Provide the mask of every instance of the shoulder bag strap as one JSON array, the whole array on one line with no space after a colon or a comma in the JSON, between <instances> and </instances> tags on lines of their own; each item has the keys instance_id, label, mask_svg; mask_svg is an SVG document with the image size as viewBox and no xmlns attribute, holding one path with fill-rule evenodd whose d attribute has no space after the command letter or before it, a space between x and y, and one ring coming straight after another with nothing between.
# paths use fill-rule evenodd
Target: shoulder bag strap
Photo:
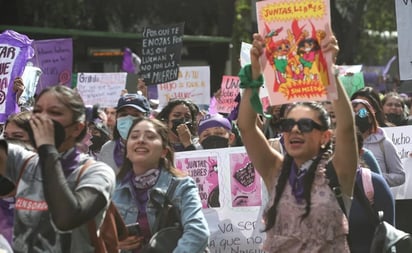
<instances>
[{"instance_id":1,"label":"shoulder bag strap","mask_svg":"<svg viewBox=\"0 0 412 253\"><path fill-rule=\"evenodd\" d=\"M27 158L23 163L20 169L20 171L14 188L10 193L2 197L14 197L16 194L19 183L28 164L30 160L34 157L35 157L35 154L33 154L33 155Z\"/></svg>"},{"instance_id":2,"label":"shoulder bag strap","mask_svg":"<svg viewBox=\"0 0 412 253\"><path fill-rule=\"evenodd\" d=\"M171 201L172 198L174 194L176 188L179 182L173 178L172 178L171 182L167 191L165 195L163 204L159 206L160 210L157 213L157 214L154 225L154 231L157 231L162 228L162 223L165 223L168 213L169 213L170 205L173 205ZM180 222L180 218L179 216L179 220Z\"/></svg>"},{"instance_id":3,"label":"shoulder bag strap","mask_svg":"<svg viewBox=\"0 0 412 253\"><path fill-rule=\"evenodd\" d=\"M347 216L346 211L346 210L343 199L343 195L334 166L333 166L332 162L329 162L326 167L326 175L329 181L329 186L334 193L339 205L345 216Z\"/></svg>"},{"instance_id":4,"label":"shoulder bag strap","mask_svg":"<svg viewBox=\"0 0 412 253\"><path fill-rule=\"evenodd\" d=\"M103 242L98 238L96 228L96 223L94 218L91 219L91 220L87 222L87 227L89 236L92 244L95 250L95 253L104 252L105 252L105 248ZM83 174L89 167L94 162L92 159L88 159L81 167L76 180L76 185L78 185L80 181L80 179Z\"/></svg>"}]
</instances>

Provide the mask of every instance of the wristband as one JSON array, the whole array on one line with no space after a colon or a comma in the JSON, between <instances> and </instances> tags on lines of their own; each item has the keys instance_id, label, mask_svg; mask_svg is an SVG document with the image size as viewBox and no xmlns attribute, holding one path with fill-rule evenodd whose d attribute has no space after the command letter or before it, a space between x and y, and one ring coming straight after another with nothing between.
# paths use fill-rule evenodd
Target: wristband
<instances>
[{"instance_id":1,"label":"wristband","mask_svg":"<svg viewBox=\"0 0 412 253\"><path fill-rule=\"evenodd\" d=\"M254 80L252 80L252 71L250 63L242 68L241 68L238 75L240 80L240 88L251 88L252 90L252 94L250 98L250 102L252 106L252 107L257 113L262 115L266 118L271 118L271 114L265 114L263 111L263 107L259 97L259 89L263 84L263 76L259 75L258 79Z\"/></svg>"}]
</instances>

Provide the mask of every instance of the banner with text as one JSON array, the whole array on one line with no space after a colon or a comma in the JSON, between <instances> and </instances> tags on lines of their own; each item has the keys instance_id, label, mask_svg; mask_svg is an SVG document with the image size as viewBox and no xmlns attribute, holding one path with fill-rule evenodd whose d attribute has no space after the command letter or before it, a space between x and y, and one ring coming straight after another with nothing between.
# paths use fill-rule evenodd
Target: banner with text
<instances>
[{"instance_id":1,"label":"banner with text","mask_svg":"<svg viewBox=\"0 0 412 253\"><path fill-rule=\"evenodd\" d=\"M209 105L210 101L210 70L209 66L200 66L196 67L180 67L178 76L180 77L175 81L170 82L157 85L159 103L162 108L167 104L169 100L174 99L188 99L192 100L195 104L200 105Z\"/></svg>"},{"instance_id":2,"label":"banner with text","mask_svg":"<svg viewBox=\"0 0 412 253\"><path fill-rule=\"evenodd\" d=\"M178 79L179 64L181 60L181 51L183 43L183 37L184 23L179 23L179 24L145 27L143 31L142 50L141 58L140 73L145 81L146 85L150 85L164 83Z\"/></svg>"},{"instance_id":3,"label":"banner with text","mask_svg":"<svg viewBox=\"0 0 412 253\"><path fill-rule=\"evenodd\" d=\"M7 30L0 34L0 123L4 123L10 114L18 112L19 108L17 103L15 90L14 89L14 79L17 77L22 75L28 59L34 56L33 55L32 40L25 35L16 32L11 30Z\"/></svg>"},{"instance_id":4,"label":"banner with text","mask_svg":"<svg viewBox=\"0 0 412 253\"><path fill-rule=\"evenodd\" d=\"M50 86L62 84L71 88L71 82L73 59L73 43L72 38L62 38L64 39L41 40L37 40L32 43L35 50L35 55L31 61L33 65L40 68L42 72L37 85L36 94L40 93L41 90Z\"/></svg>"},{"instance_id":5,"label":"banner with text","mask_svg":"<svg viewBox=\"0 0 412 253\"><path fill-rule=\"evenodd\" d=\"M399 64L400 80L412 80L412 49L411 45L412 41L412 1L408 0L398 0L395 1L398 41L398 48Z\"/></svg>"},{"instance_id":6,"label":"banner with text","mask_svg":"<svg viewBox=\"0 0 412 253\"><path fill-rule=\"evenodd\" d=\"M262 190L262 181L260 176L254 168L248 157L244 147L233 147L229 148L207 150L203 150L175 153L176 159L176 166L186 172L195 180L198 185L200 197L203 205L203 211L207 219L211 235L209 244L210 252L214 253L253 252L264 252L260 248L266 235L261 232L263 225L261 222L261 208L267 201L267 195Z\"/></svg>"},{"instance_id":7,"label":"banner with text","mask_svg":"<svg viewBox=\"0 0 412 253\"><path fill-rule=\"evenodd\" d=\"M399 155L403 164L403 168L405 173L405 183L397 187L393 187L391 188L395 198L399 200L400 199L412 199L412 126L401 126L397 127L388 127L382 128L385 132L388 138L392 140L397 149Z\"/></svg>"},{"instance_id":8,"label":"banner with text","mask_svg":"<svg viewBox=\"0 0 412 253\"><path fill-rule=\"evenodd\" d=\"M127 72L117 72L115 73L77 73L77 89L84 101L85 105L91 105L98 104L103 107L116 107L119 98L121 93L122 89L124 89L126 84Z\"/></svg>"}]
</instances>

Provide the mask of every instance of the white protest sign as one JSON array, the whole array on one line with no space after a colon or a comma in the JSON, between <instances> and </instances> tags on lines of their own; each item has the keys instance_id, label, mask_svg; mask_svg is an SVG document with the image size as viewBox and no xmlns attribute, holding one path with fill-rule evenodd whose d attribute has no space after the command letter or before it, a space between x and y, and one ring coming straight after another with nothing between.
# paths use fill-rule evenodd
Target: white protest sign
<instances>
[{"instance_id":1,"label":"white protest sign","mask_svg":"<svg viewBox=\"0 0 412 253\"><path fill-rule=\"evenodd\" d=\"M115 73L78 73L77 80L77 89L84 101L85 105L91 105L98 104L102 107L116 107L119 98L121 93L122 89L124 89L126 84L127 72L117 72Z\"/></svg>"},{"instance_id":2,"label":"white protest sign","mask_svg":"<svg viewBox=\"0 0 412 253\"><path fill-rule=\"evenodd\" d=\"M261 247L265 238L265 234L261 232L263 227L261 220L261 208L267 201L267 195L262 190L263 183L260 176L254 169L243 146L227 148L207 150L200 150L185 152L179 152L175 153L175 163L177 167L188 173L198 184L199 192L203 207L203 211L207 220L211 234L209 245L210 252L215 253L252 252L264 252Z\"/></svg>"},{"instance_id":3,"label":"white protest sign","mask_svg":"<svg viewBox=\"0 0 412 253\"><path fill-rule=\"evenodd\" d=\"M398 36L399 67L400 77L401 80L412 80L412 32L412 0L395 0L397 28Z\"/></svg>"},{"instance_id":4,"label":"white protest sign","mask_svg":"<svg viewBox=\"0 0 412 253\"><path fill-rule=\"evenodd\" d=\"M163 107L167 104L169 100L174 99L188 99L192 100L195 104L200 105L202 104L209 105L210 101L210 70L209 66L197 66L195 67L180 67L179 72L179 76L178 80L170 82L157 85L159 104Z\"/></svg>"},{"instance_id":5,"label":"white protest sign","mask_svg":"<svg viewBox=\"0 0 412 253\"><path fill-rule=\"evenodd\" d=\"M397 149L399 155L403 164L403 168L405 173L405 183L397 187L392 187L391 189L396 199L412 199L412 156L411 158L412 150L412 126L400 126L398 127L388 127L382 128L385 132L388 138L392 140Z\"/></svg>"}]
</instances>

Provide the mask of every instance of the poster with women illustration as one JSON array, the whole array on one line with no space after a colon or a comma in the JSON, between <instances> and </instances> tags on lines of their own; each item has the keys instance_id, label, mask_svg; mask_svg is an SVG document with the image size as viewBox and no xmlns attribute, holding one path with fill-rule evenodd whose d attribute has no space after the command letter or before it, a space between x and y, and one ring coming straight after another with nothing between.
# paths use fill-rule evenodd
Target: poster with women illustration
<instances>
[{"instance_id":1,"label":"poster with women illustration","mask_svg":"<svg viewBox=\"0 0 412 253\"><path fill-rule=\"evenodd\" d=\"M263 67L263 73L271 104L280 104L298 101L334 99L337 95L335 83L331 71L332 55L328 53L323 53L321 47L330 34L330 5L329 0L270 0L266 1L260 1L256 3L259 33L265 38L265 52L262 56L261 62Z\"/></svg>"}]
</instances>

